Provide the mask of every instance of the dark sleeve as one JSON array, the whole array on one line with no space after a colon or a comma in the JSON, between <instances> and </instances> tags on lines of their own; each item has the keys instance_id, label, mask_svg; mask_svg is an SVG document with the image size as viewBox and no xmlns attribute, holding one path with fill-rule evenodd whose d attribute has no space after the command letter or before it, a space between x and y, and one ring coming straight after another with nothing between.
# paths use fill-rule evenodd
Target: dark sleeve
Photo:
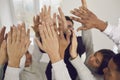
<instances>
[{"instance_id":1,"label":"dark sleeve","mask_svg":"<svg viewBox=\"0 0 120 80\"><path fill-rule=\"evenodd\" d=\"M78 47L77 48L77 52L79 55L80 57L85 51L85 45L83 44L82 37L80 35L78 38L77 36Z\"/></svg>"}]
</instances>

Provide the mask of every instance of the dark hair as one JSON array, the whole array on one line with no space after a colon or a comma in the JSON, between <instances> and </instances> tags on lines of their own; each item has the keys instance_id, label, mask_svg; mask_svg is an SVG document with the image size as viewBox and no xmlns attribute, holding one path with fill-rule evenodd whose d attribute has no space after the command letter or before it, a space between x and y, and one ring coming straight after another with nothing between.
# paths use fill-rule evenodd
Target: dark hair
<instances>
[{"instance_id":1,"label":"dark hair","mask_svg":"<svg viewBox=\"0 0 120 80\"><path fill-rule=\"evenodd\" d=\"M105 74L103 73L103 69L107 67L110 59L116 54L112 51L108 49L102 49L96 52L100 52L103 56L103 59L101 64L99 68L98 67L97 72L100 76L101 75Z\"/></svg>"},{"instance_id":2,"label":"dark hair","mask_svg":"<svg viewBox=\"0 0 120 80\"><path fill-rule=\"evenodd\" d=\"M73 22L71 23L74 24L73 20L72 19L71 20L69 16L65 16L66 20Z\"/></svg>"},{"instance_id":3,"label":"dark hair","mask_svg":"<svg viewBox=\"0 0 120 80\"><path fill-rule=\"evenodd\" d=\"M113 57L113 61L116 65L117 67L117 71L120 72L120 53L118 54L117 54Z\"/></svg>"}]
</instances>

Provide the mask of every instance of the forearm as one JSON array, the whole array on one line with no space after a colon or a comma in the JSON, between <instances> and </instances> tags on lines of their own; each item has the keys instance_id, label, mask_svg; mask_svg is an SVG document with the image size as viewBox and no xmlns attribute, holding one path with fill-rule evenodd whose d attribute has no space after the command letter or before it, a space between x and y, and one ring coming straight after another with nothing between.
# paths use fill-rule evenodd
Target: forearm
<instances>
[{"instance_id":1,"label":"forearm","mask_svg":"<svg viewBox=\"0 0 120 80\"><path fill-rule=\"evenodd\" d=\"M7 66L6 73L5 71L5 76L4 80L19 80L19 76L21 69L19 68L15 68Z\"/></svg>"},{"instance_id":2,"label":"forearm","mask_svg":"<svg viewBox=\"0 0 120 80\"><path fill-rule=\"evenodd\" d=\"M75 59L71 60L70 61L77 71L77 72L79 76L80 80L95 80L95 78L91 72L85 65L81 60L79 56L78 55ZM86 75L87 75L87 76L86 77Z\"/></svg>"},{"instance_id":3,"label":"forearm","mask_svg":"<svg viewBox=\"0 0 120 80\"><path fill-rule=\"evenodd\" d=\"M103 31L112 41L113 39L113 42L117 45L118 49L118 52L120 52L120 34L119 36L120 30L120 26L116 26L110 25L109 22L107 28Z\"/></svg>"},{"instance_id":4,"label":"forearm","mask_svg":"<svg viewBox=\"0 0 120 80\"><path fill-rule=\"evenodd\" d=\"M71 80L70 76L66 67L66 65L63 60L61 60L53 64L52 65L53 69L55 73L55 76L56 80Z\"/></svg>"},{"instance_id":5,"label":"forearm","mask_svg":"<svg viewBox=\"0 0 120 80\"><path fill-rule=\"evenodd\" d=\"M106 28L108 24L105 22L99 19L97 19L96 26L97 29L101 31L104 31Z\"/></svg>"},{"instance_id":6,"label":"forearm","mask_svg":"<svg viewBox=\"0 0 120 80\"><path fill-rule=\"evenodd\" d=\"M91 30L88 30L84 31L83 29L82 34L82 38L84 46L85 44L86 56L86 61L87 59L90 55L91 54L95 53L94 52L94 48L93 43L92 33Z\"/></svg>"}]
</instances>

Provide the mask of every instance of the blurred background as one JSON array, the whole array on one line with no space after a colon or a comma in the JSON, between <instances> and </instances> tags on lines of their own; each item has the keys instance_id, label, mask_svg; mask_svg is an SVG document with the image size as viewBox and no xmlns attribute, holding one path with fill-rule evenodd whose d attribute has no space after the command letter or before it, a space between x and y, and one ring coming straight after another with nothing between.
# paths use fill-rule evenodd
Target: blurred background
<instances>
[{"instance_id":1,"label":"blurred background","mask_svg":"<svg viewBox=\"0 0 120 80\"><path fill-rule=\"evenodd\" d=\"M63 8L62 9L65 15L71 16L70 11L71 10L80 6L81 6L81 0L59 0L59 2L55 2L58 0L0 0L0 27L4 26L3 25L7 27L7 31L8 31L10 26L14 24L16 24L22 21L24 21L26 24L27 28L30 28L31 30L31 38L34 37L34 33L31 27L33 24L33 16L39 13L40 11L40 10L44 4L49 5L55 5L50 7L52 7L52 13L56 12L57 13L58 13L57 9L59 6ZM114 25L118 25L119 24L118 20L120 16L120 0L85 0L87 1L88 9L89 9L95 13L99 18L105 21L109 22ZM101 49L105 48L109 49L113 49L113 47L115 52L117 48L115 48L113 42L107 38L104 34L97 30L93 29L92 30L93 39L94 49L95 51ZM75 29L82 25L79 23L75 22L75 26L74 24ZM80 36L81 35L81 31L77 32L76 31L76 35Z\"/></svg>"}]
</instances>

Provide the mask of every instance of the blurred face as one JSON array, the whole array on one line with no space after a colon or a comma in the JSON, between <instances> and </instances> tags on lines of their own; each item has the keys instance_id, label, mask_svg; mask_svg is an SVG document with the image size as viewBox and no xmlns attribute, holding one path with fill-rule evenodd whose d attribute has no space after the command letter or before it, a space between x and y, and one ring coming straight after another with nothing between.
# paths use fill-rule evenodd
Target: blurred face
<instances>
[{"instance_id":1,"label":"blurred face","mask_svg":"<svg viewBox=\"0 0 120 80\"><path fill-rule=\"evenodd\" d=\"M117 66L116 65L113 61L112 58L109 62L108 67L103 70L104 72L104 80L120 80L120 74L117 70Z\"/></svg>"},{"instance_id":2,"label":"blurred face","mask_svg":"<svg viewBox=\"0 0 120 80\"><path fill-rule=\"evenodd\" d=\"M25 53L26 57L25 67L29 67L32 63L32 55L27 51L26 55Z\"/></svg>"},{"instance_id":3,"label":"blurred face","mask_svg":"<svg viewBox=\"0 0 120 80\"><path fill-rule=\"evenodd\" d=\"M103 55L99 52L96 53L91 55L90 56L87 62L87 63L90 68L97 69L101 64L103 59Z\"/></svg>"},{"instance_id":4,"label":"blurred face","mask_svg":"<svg viewBox=\"0 0 120 80\"><path fill-rule=\"evenodd\" d=\"M68 29L73 30L74 30L73 25L71 21L67 20L67 23L68 27L67 25Z\"/></svg>"}]
</instances>

